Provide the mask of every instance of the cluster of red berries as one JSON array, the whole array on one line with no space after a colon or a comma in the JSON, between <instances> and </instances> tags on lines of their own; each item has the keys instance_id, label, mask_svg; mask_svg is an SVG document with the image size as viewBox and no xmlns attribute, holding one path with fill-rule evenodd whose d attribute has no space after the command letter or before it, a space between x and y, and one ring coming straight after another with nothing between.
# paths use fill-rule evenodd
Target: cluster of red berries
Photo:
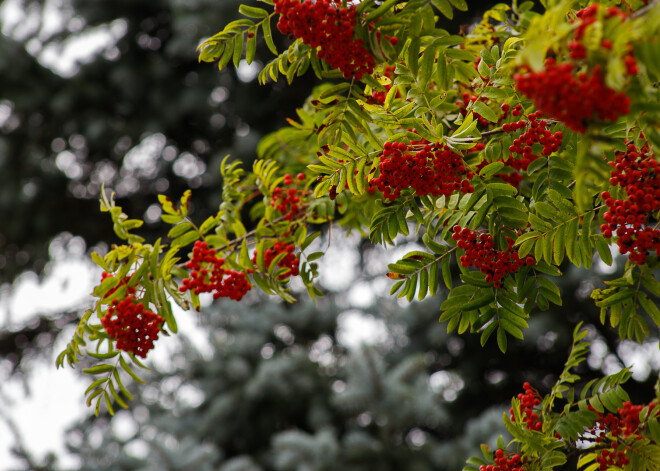
<instances>
[{"instance_id":1,"label":"cluster of red berries","mask_svg":"<svg viewBox=\"0 0 660 471\"><path fill-rule=\"evenodd\" d=\"M267 249L264 254L264 263L267 269L273 260L281 253L287 253L277 264L279 267L288 269L283 274L279 276L280 279L284 279L293 276L297 276L299 273L299 266L300 260L295 256L294 251L295 247L293 245L277 241L272 248ZM256 250L252 259L253 263L256 263L258 253Z\"/></svg>"},{"instance_id":2,"label":"cluster of red berries","mask_svg":"<svg viewBox=\"0 0 660 471\"><path fill-rule=\"evenodd\" d=\"M589 429L589 432L595 435L595 442L600 444L607 439L607 434L610 433L612 438L616 439L621 436L625 438L634 433L634 430L630 430L624 437L620 417L612 413L604 414L598 411L590 405L588 405L588 409L592 412L596 413L598 417L593 427ZM639 424L638 421L634 428L636 429ZM632 404L628 403L624 403L624 409L627 404ZM630 410L628 407L626 410Z\"/></svg>"},{"instance_id":3,"label":"cluster of red berries","mask_svg":"<svg viewBox=\"0 0 660 471\"><path fill-rule=\"evenodd\" d=\"M598 4L593 4L576 12L576 15L578 24L573 35L575 40L580 40L585 36L586 28L598 20L598 10L602 7ZM621 10L614 6L606 8L605 18L608 19L614 17L618 17L621 19L625 19L627 15ZM577 20L571 20L572 24Z\"/></svg>"},{"instance_id":4,"label":"cluster of red berries","mask_svg":"<svg viewBox=\"0 0 660 471\"><path fill-rule=\"evenodd\" d=\"M553 134L548 128L548 121L541 119L542 115L541 111L537 111L528 115L528 121L522 120L516 122L504 124L502 128L504 132L513 132L527 128L517 139L515 139L509 149L512 154L516 154L523 158L517 161L513 161L513 155L510 155L509 159L505 163L519 170L526 170L531 162L540 157L532 153L532 146L537 143L543 146L542 155L547 156L558 150L561 145L563 137L563 133L559 130Z\"/></svg>"},{"instance_id":5,"label":"cluster of red berries","mask_svg":"<svg viewBox=\"0 0 660 471\"><path fill-rule=\"evenodd\" d=\"M582 72L575 76L575 68L572 62L557 63L554 58L548 58L545 65L545 69L539 72L531 72L514 75L518 90L534 101L536 108L546 115L550 117L561 121L572 130L582 133L586 132L587 124L595 119L608 122L615 121L619 116L627 114L630 108L630 98L622 92L617 92L605 85L600 65L594 66L590 73Z\"/></svg>"},{"instance_id":6,"label":"cluster of red berries","mask_svg":"<svg viewBox=\"0 0 660 471\"><path fill-rule=\"evenodd\" d=\"M608 163L613 167L610 180L610 184L621 186L625 191L628 197L624 200L614 199L609 192L603 192L601 196L609 210L602 215L605 223L601 225L601 231L605 238L611 238L616 230L617 236L617 244L621 254L629 254L630 260L640 265L644 264L650 251L660 252L660 230L647 226L651 214L660 210L660 166L646 144L639 152L633 142L628 142L626 152L617 151L615 161Z\"/></svg>"},{"instance_id":7,"label":"cluster of red berries","mask_svg":"<svg viewBox=\"0 0 660 471\"><path fill-rule=\"evenodd\" d=\"M382 192L385 198L392 201L400 196L401 191L410 187L419 195L448 196L455 191L459 191L463 193L471 193L475 189L469 182L474 176L473 172L468 171L463 161L462 156L445 147L444 143L431 144L424 140L411 142L410 144L385 142L379 165L380 175L370 181L370 185L375 187Z\"/></svg>"},{"instance_id":8,"label":"cluster of red berries","mask_svg":"<svg viewBox=\"0 0 660 471\"><path fill-rule=\"evenodd\" d=\"M598 12L601 7L597 4L593 4L575 13L578 19L571 20L571 24L577 22L577 26L574 32L573 40L569 42L568 46L570 58L576 60L586 59L588 55L587 47L582 41L585 36L587 28L598 21ZM635 75L638 71L638 67L631 48L629 53L623 58L626 69L627 75ZM617 18L621 20L625 19L627 15L621 10L614 6L605 8L604 19ZM611 40L607 38L603 38L600 43L600 47L605 50L611 50L613 45Z\"/></svg>"},{"instance_id":9,"label":"cluster of red berries","mask_svg":"<svg viewBox=\"0 0 660 471\"><path fill-rule=\"evenodd\" d=\"M571 20L571 24L577 22L577 26L574 32L574 38L569 44L570 57L574 59L582 59L587 57L587 52L583 43L581 42L585 35L587 28L598 21L598 16L599 4L593 4L581 10L576 12L577 20ZM624 19L626 15L616 7L608 7L605 19L617 16ZM602 45L606 50L611 48L611 41L603 38Z\"/></svg>"},{"instance_id":10,"label":"cluster of red berries","mask_svg":"<svg viewBox=\"0 0 660 471\"><path fill-rule=\"evenodd\" d=\"M282 33L299 38L314 49L319 48L317 56L329 64L332 68L339 69L347 79L355 77L359 81L364 73L372 73L375 62L369 51L365 47L363 40L359 38L354 39L354 30L356 23L356 6L352 4L347 8L342 7L340 0L306 0L301 3L299 0L275 0L275 12L281 15L277 25Z\"/></svg>"},{"instance_id":11,"label":"cluster of red berries","mask_svg":"<svg viewBox=\"0 0 660 471\"><path fill-rule=\"evenodd\" d=\"M617 411L620 417L620 428L623 437L628 437L638 432L640 421L640 413L644 407L643 405L634 405L629 401L623 402L623 408L618 408ZM652 412L655 408L655 404L649 404L649 412Z\"/></svg>"},{"instance_id":12,"label":"cluster of red berries","mask_svg":"<svg viewBox=\"0 0 660 471\"><path fill-rule=\"evenodd\" d=\"M589 410L599 415L595 425L589 430L595 437L596 443L602 443L607 439L611 440L609 447L602 450L596 460L599 465L599 470L604 471L608 469L612 466L616 466L621 468L629 464L631 460L626 456L627 452L635 453L637 451L631 449L630 445L625 445L619 441L622 439L626 439L633 436L636 441L641 438L639 427L640 423L639 415L644 406L640 405L633 405L630 401L623 402L623 408L617 408L618 415L610 413L604 414L597 411L589 404ZM655 409L655 403L649 404L649 413Z\"/></svg>"},{"instance_id":13,"label":"cluster of red berries","mask_svg":"<svg viewBox=\"0 0 660 471\"><path fill-rule=\"evenodd\" d=\"M614 466L618 468L622 468L630 463L630 459L626 456L626 452L629 447L624 448L617 442L613 442L612 446L613 447L601 450L600 454L596 457L595 462L599 465L598 467L599 471L606 471L610 469Z\"/></svg>"},{"instance_id":14,"label":"cluster of red berries","mask_svg":"<svg viewBox=\"0 0 660 471\"><path fill-rule=\"evenodd\" d=\"M503 449L497 449L494 454L495 465L481 465L478 471L524 471L524 467L520 455L516 454L508 456Z\"/></svg>"},{"instance_id":15,"label":"cluster of red berries","mask_svg":"<svg viewBox=\"0 0 660 471\"><path fill-rule=\"evenodd\" d=\"M521 405L521 409L523 420L527 423L526 428L530 430L541 431L543 423L538 419L538 415L534 412L534 408L540 405L540 400L528 381L523 384L524 393L519 393L517 397L520 401ZM510 409L510 417L512 421L515 420L513 408Z\"/></svg>"},{"instance_id":16,"label":"cluster of red berries","mask_svg":"<svg viewBox=\"0 0 660 471\"><path fill-rule=\"evenodd\" d=\"M533 147L536 143L542 146L541 154L546 157L558 150L562 142L563 134L560 130L553 134L548 128L549 124L545 119L541 119L542 113L538 111L528 115L527 119L503 124L502 129L506 133L524 130L520 136L516 138L508 149L510 153L507 159L502 158L497 160L504 163L508 167L518 171L525 171L531 163L542 156L533 153ZM496 174L495 176L513 186L518 187L523 177L518 173L514 172L509 174ZM513 116L519 116L523 108L519 104L513 111ZM483 160L477 167L477 172L490 163ZM510 106L505 103L501 107L508 111Z\"/></svg>"},{"instance_id":17,"label":"cluster of red berries","mask_svg":"<svg viewBox=\"0 0 660 471\"><path fill-rule=\"evenodd\" d=\"M182 281L181 292L188 290L192 291L197 295L202 293L213 292L214 299L225 297L238 301L251 289L251 285L247 280L245 273L230 269L222 268L226 260L217 257L215 249L209 248L207 242L197 241L194 245L191 258L185 265L190 271L190 276Z\"/></svg>"},{"instance_id":18,"label":"cluster of red berries","mask_svg":"<svg viewBox=\"0 0 660 471\"><path fill-rule=\"evenodd\" d=\"M136 299L134 287L127 287L127 295L121 300L113 300L101 322L109 337L116 340L116 349L130 352L145 359L148 351L154 348L154 343L158 338L159 332L164 319L147 308ZM119 287L115 287L107 293L106 297L113 293ZM111 275L104 271L102 281ZM126 283L129 278L125 278L120 285Z\"/></svg>"},{"instance_id":19,"label":"cluster of red berries","mask_svg":"<svg viewBox=\"0 0 660 471\"><path fill-rule=\"evenodd\" d=\"M485 279L486 283L492 283L495 288L499 288L502 284L501 279L508 273L516 273L523 265L534 265L534 258L529 256L524 259L519 258L517 250L513 249L514 241L507 236L507 250L498 250L494 244L493 237L486 233L479 234L469 229L456 225L453 229L452 239L457 242L458 248L465 250L465 255L460 257L460 262L463 267L476 266L482 273L486 274Z\"/></svg>"},{"instance_id":20,"label":"cluster of red berries","mask_svg":"<svg viewBox=\"0 0 660 471\"><path fill-rule=\"evenodd\" d=\"M283 214L286 219L290 221L296 217L300 209L300 202L303 195L303 192L293 186L296 182L301 182L305 180L305 176L303 173L299 173L294 181L290 174L285 175L283 183L284 187L276 187L273 191L272 198L270 202L271 206Z\"/></svg>"}]
</instances>

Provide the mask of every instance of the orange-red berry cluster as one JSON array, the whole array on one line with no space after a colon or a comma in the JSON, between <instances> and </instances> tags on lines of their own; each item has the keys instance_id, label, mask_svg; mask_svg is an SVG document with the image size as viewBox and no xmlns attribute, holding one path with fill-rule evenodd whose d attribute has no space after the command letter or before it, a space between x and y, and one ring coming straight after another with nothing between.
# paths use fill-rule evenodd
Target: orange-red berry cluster
<instances>
[{"instance_id":1,"label":"orange-red berry cluster","mask_svg":"<svg viewBox=\"0 0 660 471\"><path fill-rule=\"evenodd\" d=\"M514 75L518 90L533 101L537 109L547 116L561 121L572 130L582 133L586 132L588 123L594 120L610 122L616 120L619 116L627 114L630 108L630 98L622 92L617 92L605 85L600 64L595 66L590 72L582 72L575 76L575 68L572 62L557 63L554 58L547 58L544 70Z\"/></svg>"},{"instance_id":2,"label":"orange-red berry cluster","mask_svg":"<svg viewBox=\"0 0 660 471\"><path fill-rule=\"evenodd\" d=\"M587 59L588 53L586 46L582 41L585 36L587 28L598 21L598 12L601 7L597 4L593 4L575 13L578 19L570 21L574 24L577 20L577 26L574 32L574 38L568 45L569 55L573 60ZM623 59L627 75L635 75L638 73L638 67L632 51L632 47L630 47L630 51ZM612 6L605 9L604 19L617 18L621 20L625 19L627 15L621 10L616 7ZM613 45L611 40L607 38L601 40L600 47L604 50L611 50Z\"/></svg>"},{"instance_id":3,"label":"orange-red berry cluster","mask_svg":"<svg viewBox=\"0 0 660 471\"><path fill-rule=\"evenodd\" d=\"M192 257L185 265L190 271L190 276L182 281L182 285L179 289L183 292L189 290L197 294L212 292L214 299L225 297L238 301L251 289L251 285L247 280L245 273L230 269L222 268L226 260L217 257L215 249L209 248L207 242L197 241L193 248Z\"/></svg>"},{"instance_id":4,"label":"orange-red berry cluster","mask_svg":"<svg viewBox=\"0 0 660 471\"><path fill-rule=\"evenodd\" d=\"M519 393L517 397L520 401L521 407L522 417L526 424L526 428L530 430L541 431L543 423L538 419L538 415L534 412L534 408L540 405L540 400L528 381L523 384L524 393ZM510 409L510 417L512 421L515 420L513 408Z\"/></svg>"},{"instance_id":5,"label":"orange-red berry cluster","mask_svg":"<svg viewBox=\"0 0 660 471\"><path fill-rule=\"evenodd\" d=\"M598 467L599 471L606 471L615 466L619 468L622 468L630 463L630 459L625 455L629 447L623 447L619 442L613 442L612 446L613 447L601 450L600 454L596 457L595 462L599 465Z\"/></svg>"},{"instance_id":6,"label":"orange-red berry cluster","mask_svg":"<svg viewBox=\"0 0 660 471\"><path fill-rule=\"evenodd\" d=\"M585 46L582 42L588 27L598 21L598 13L600 6L597 4L593 4L583 9L576 12L577 20L571 20L571 23L577 23L574 33L573 39L568 45L570 57L574 59L582 59L587 58L587 50ZM612 6L607 8L603 18L607 19L617 17L623 20L627 15L616 7ZM601 41L601 46L605 49L612 49L612 41L606 38ZM628 56L633 60L632 56Z\"/></svg>"},{"instance_id":7,"label":"orange-red berry cluster","mask_svg":"<svg viewBox=\"0 0 660 471\"><path fill-rule=\"evenodd\" d=\"M524 467L520 455L516 454L510 455L505 454L505 451L501 449L497 449L494 454L495 465L481 465L478 471L524 471Z\"/></svg>"},{"instance_id":8,"label":"orange-red berry cluster","mask_svg":"<svg viewBox=\"0 0 660 471\"><path fill-rule=\"evenodd\" d=\"M294 187L295 181L292 176L288 174L284 176L283 187L277 187L273 190L273 194L270 203L272 207L273 207L283 214L286 219L290 221L294 219L300 210L300 204L303 193L302 191ZM296 177L296 181L300 182L304 180L306 176L302 173L299 173Z\"/></svg>"},{"instance_id":9,"label":"orange-red berry cluster","mask_svg":"<svg viewBox=\"0 0 660 471\"><path fill-rule=\"evenodd\" d=\"M519 258L517 250L513 249L514 241L507 237L507 250L498 250L494 244L493 237L486 233L479 234L469 229L456 225L453 229L452 239L457 242L458 248L465 250L465 255L460 257L460 262L463 267L476 266L482 273L486 274L485 279L486 283L492 283L495 288L499 288L502 284L501 280L507 273L516 273L523 265L534 265L534 259L530 255L524 259Z\"/></svg>"},{"instance_id":10,"label":"orange-red berry cluster","mask_svg":"<svg viewBox=\"0 0 660 471\"><path fill-rule=\"evenodd\" d=\"M609 192L603 192L601 197L609 209L603 216L605 223L601 225L601 231L605 238L612 238L615 231L617 235L617 244L621 254L629 254L630 260L640 265L645 263L650 251L660 252L660 230L647 226L651 214L660 210L660 166L646 145L638 151L634 143L628 143L626 152L617 151L615 161L608 163L613 167L610 180L610 184L621 186L625 191L628 197L624 200L614 199Z\"/></svg>"},{"instance_id":11,"label":"orange-red berry cluster","mask_svg":"<svg viewBox=\"0 0 660 471\"><path fill-rule=\"evenodd\" d=\"M613 90L604 83L603 58L613 47L612 39L605 37L596 45L585 45L585 38L594 38L586 32L591 28L597 28L594 24L598 22L600 32L614 29L602 22L616 22L626 18L626 14L616 7L604 7L594 4L576 12L577 19L571 21L575 26L572 39L568 44L570 61L558 63L554 58L548 58L544 70L514 75L518 90L534 101L536 107L546 115L561 121L574 131L584 133L589 123L595 121L610 122L629 112L631 99L624 93ZM629 51L623 58L627 75L635 75L639 71L630 46Z\"/></svg>"},{"instance_id":12,"label":"orange-red berry cluster","mask_svg":"<svg viewBox=\"0 0 660 471\"><path fill-rule=\"evenodd\" d=\"M392 201L400 196L401 191L410 187L419 195L448 196L455 191L470 193L474 191L474 187L469 183L474 174L467 170L461 155L454 152L441 143L431 144L426 141L418 142L411 142L410 146L404 143L385 143L379 166L380 175L370 181L370 185L375 187L382 192L385 198ZM421 147L420 151L414 148Z\"/></svg>"},{"instance_id":13,"label":"orange-red berry cluster","mask_svg":"<svg viewBox=\"0 0 660 471\"><path fill-rule=\"evenodd\" d=\"M511 154L505 163L518 170L526 170L531 162L540 157L534 154L532 147L537 143L543 146L542 155L547 156L558 150L562 142L563 134L560 130L554 133L547 129L548 125L547 121L543 119L539 119L542 115L541 111L537 111L528 115L528 121L522 120L516 122L503 124L503 132L511 132L528 128L516 139L515 139L509 149L512 154L516 154L522 157L520 160L514 161Z\"/></svg>"},{"instance_id":14,"label":"orange-red berry cluster","mask_svg":"<svg viewBox=\"0 0 660 471\"><path fill-rule=\"evenodd\" d=\"M544 156L548 156L560 148L564 134L559 130L553 134L548 128L549 124L545 119L541 119L542 113L538 111L531 114L524 120L503 124L502 129L506 133L524 130L519 137L515 139L508 149L510 153L507 159L497 159L516 171L526 171L532 161L536 160L542 156L535 153L534 145L538 144L543 147L539 152ZM520 184L522 177L519 173L514 172L510 174L496 174L497 177L516 187ZM483 160L477 167L477 172L490 163ZM519 115L523 108L517 105L513 112L515 116ZM503 109L509 111L509 104L502 104Z\"/></svg>"},{"instance_id":15,"label":"orange-red berry cluster","mask_svg":"<svg viewBox=\"0 0 660 471\"><path fill-rule=\"evenodd\" d=\"M641 439L640 428L640 413L645 406L639 405L633 405L630 401L623 402L623 408L617 408L617 415L610 413L604 414L597 411L590 405L588 406L590 410L598 415L595 425L589 430L595 437L595 441L599 444L610 440L609 447L602 450L596 460L599 465L599 470L604 471L613 466L623 467L629 464L630 460L626 453L635 453L635 450L631 450L630 445L625 445L620 441L631 437L636 440ZM649 411L652 412L655 408L655 404L649 404Z\"/></svg>"},{"instance_id":16,"label":"orange-red berry cluster","mask_svg":"<svg viewBox=\"0 0 660 471\"><path fill-rule=\"evenodd\" d=\"M282 34L292 35L314 48L319 48L317 55L333 68L340 70L347 79L355 77L359 81L364 73L372 73L375 62L369 51L365 47L363 40L359 38L354 38L354 30L356 22L356 5L351 5L347 8L341 7L341 2L336 0L306 0L301 3L299 0L275 0L275 12L281 15L277 25Z\"/></svg>"},{"instance_id":17,"label":"orange-red berry cluster","mask_svg":"<svg viewBox=\"0 0 660 471\"><path fill-rule=\"evenodd\" d=\"M283 274L279 276L280 279L284 279L293 276L297 276L299 273L299 266L300 260L295 256L294 251L295 247L293 245L277 241L272 248L267 249L264 254L264 263L266 267L269 267L272 261L281 253L287 253L277 264L280 268L286 268L286 270ZM252 259L253 263L256 263L258 253L256 250Z\"/></svg>"},{"instance_id":18,"label":"orange-red berry cluster","mask_svg":"<svg viewBox=\"0 0 660 471\"><path fill-rule=\"evenodd\" d=\"M130 352L145 359L148 351L154 348L154 343L158 338L159 332L164 319L147 308L136 299L134 287L127 287L127 295L121 300L113 300L101 322L109 337L116 340L116 349ZM107 272L103 272L102 280L110 276ZM118 288L116 286L105 295L108 296ZM126 277L122 283L128 282Z\"/></svg>"}]
</instances>

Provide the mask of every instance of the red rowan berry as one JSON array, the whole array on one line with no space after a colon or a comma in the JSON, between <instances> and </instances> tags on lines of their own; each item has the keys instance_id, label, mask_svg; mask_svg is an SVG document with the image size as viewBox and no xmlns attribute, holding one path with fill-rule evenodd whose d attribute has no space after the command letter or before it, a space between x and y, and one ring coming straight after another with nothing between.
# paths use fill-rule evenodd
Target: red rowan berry
<instances>
[{"instance_id":1,"label":"red rowan berry","mask_svg":"<svg viewBox=\"0 0 660 471\"><path fill-rule=\"evenodd\" d=\"M411 142L409 146L403 143L386 143L379 164L380 175L369 182L375 187L382 192L385 198L391 201L400 196L401 191L409 187L416 191L416 195L450 196L455 190L464 193L471 193L474 189L470 182L474 175L466 169L462 156L454 152L441 143L431 144L426 141ZM423 146L422 150L415 151L414 146Z\"/></svg>"},{"instance_id":2,"label":"red rowan berry","mask_svg":"<svg viewBox=\"0 0 660 471\"><path fill-rule=\"evenodd\" d=\"M510 454L498 448L493 455L494 457L495 465L481 465L478 471L524 471L524 467L522 465L522 459L520 455L516 454Z\"/></svg>"},{"instance_id":3,"label":"red rowan berry","mask_svg":"<svg viewBox=\"0 0 660 471\"><path fill-rule=\"evenodd\" d=\"M282 253L286 253L286 255L279 261L277 265L282 268L286 268L285 272L279 276L280 279L284 279L293 276L297 276L299 273L299 266L300 260L293 253L295 248L293 245L284 243L279 241L276 241L272 248L267 249L264 254L264 263L267 269L275 257ZM253 263L257 262L258 251L255 251L252 259Z\"/></svg>"},{"instance_id":4,"label":"red rowan berry","mask_svg":"<svg viewBox=\"0 0 660 471\"><path fill-rule=\"evenodd\" d=\"M525 171L531 163L542 156L532 153L533 146L538 143L543 146L542 155L548 156L559 149L562 143L563 134L559 131L554 133L547 129L549 124L546 120L540 119L542 115L540 111L530 114L527 118L511 123L505 123L502 127L503 132L513 132L527 128L518 138L514 139L512 144L508 149L511 154L507 159L501 158L497 160L514 170ZM516 187L521 183L523 177L516 172L508 174L503 172L494 176ZM484 160L476 166L477 173L491 162ZM518 111L522 110L522 106L519 110L517 105Z\"/></svg>"},{"instance_id":5,"label":"red rowan berry","mask_svg":"<svg viewBox=\"0 0 660 471\"><path fill-rule=\"evenodd\" d=\"M297 216L300 210L300 203L304 196L304 192L293 187L289 188L280 187L276 187L273 191L270 203L271 206L284 215L285 219L291 221ZM283 186L289 186L295 183L304 181L305 177L303 173L299 173L296 177L296 182L289 174L285 175L283 182Z\"/></svg>"},{"instance_id":6,"label":"red rowan berry","mask_svg":"<svg viewBox=\"0 0 660 471\"><path fill-rule=\"evenodd\" d=\"M116 340L116 349L127 351L144 358L153 347L164 321L162 317L145 308L144 304L137 301L133 288L129 288L129 293L121 300L113 300L101 322L109 337Z\"/></svg>"},{"instance_id":7,"label":"red rowan berry","mask_svg":"<svg viewBox=\"0 0 660 471\"><path fill-rule=\"evenodd\" d=\"M371 74L375 63L374 59L366 48L362 39L354 37L354 30L356 23L356 5L351 5L346 9L333 0L306 0L301 3L299 0L275 0L275 12L279 14L280 18L277 24L279 30L284 34L288 34L300 39L306 44L317 50L317 56L325 61L333 68L339 69L346 79L354 77L360 80L364 73Z\"/></svg>"},{"instance_id":8,"label":"red rowan berry","mask_svg":"<svg viewBox=\"0 0 660 471\"><path fill-rule=\"evenodd\" d=\"M601 197L610 210L603 214L604 223L600 227L603 236L610 239L616 231L617 237L617 243L620 253L629 255L630 260L640 265L645 264L650 251L658 252L660 248L660 231L645 225L660 207L660 166L646 145L639 150L630 142L625 152L621 151L615 151L615 161L608 164L613 168L609 183L623 187L628 198L624 200L612 198L610 192L602 192Z\"/></svg>"},{"instance_id":9,"label":"red rowan berry","mask_svg":"<svg viewBox=\"0 0 660 471\"><path fill-rule=\"evenodd\" d=\"M540 406L540 400L528 381L523 384L524 394L520 393L517 397L520 402L522 419L526 422L526 428L532 430L541 431L543 423L538 419L538 415L534 412L534 408ZM510 420L515 420L512 407L510 410Z\"/></svg>"},{"instance_id":10,"label":"red rowan berry","mask_svg":"<svg viewBox=\"0 0 660 471\"><path fill-rule=\"evenodd\" d=\"M576 79L573 64L569 62L565 63L556 63L552 57L546 60L545 69L539 72L532 72L514 75L517 88L525 95L534 101L536 108L550 117L561 121L574 131L584 133L589 122L596 120L610 122L629 112L631 99L623 93L615 91L605 85L600 65L596 65L590 73L580 73Z\"/></svg>"},{"instance_id":11,"label":"red rowan berry","mask_svg":"<svg viewBox=\"0 0 660 471\"><path fill-rule=\"evenodd\" d=\"M247 280L245 273L223 267L225 259L217 257L215 249L209 248L207 242L197 241L193 248L192 257L186 264L186 268L191 269L190 276L182 280L182 286L178 289L182 292L189 290L197 294L212 292L214 299L225 297L238 301L251 289L251 285Z\"/></svg>"},{"instance_id":12,"label":"red rowan berry","mask_svg":"<svg viewBox=\"0 0 660 471\"><path fill-rule=\"evenodd\" d=\"M513 240L507 237L507 249L499 250L495 247L492 235L485 233L480 234L467 228L454 226L452 239L457 242L458 249L465 249L465 255L459 258L462 266L467 267L474 266L484 273L486 282L492 283L495 288L499 288L503 277L510 273L515 273L524 265L528 263L527 259L519 258L517 251L513 249Z\"/></svg>"}]
</instances>

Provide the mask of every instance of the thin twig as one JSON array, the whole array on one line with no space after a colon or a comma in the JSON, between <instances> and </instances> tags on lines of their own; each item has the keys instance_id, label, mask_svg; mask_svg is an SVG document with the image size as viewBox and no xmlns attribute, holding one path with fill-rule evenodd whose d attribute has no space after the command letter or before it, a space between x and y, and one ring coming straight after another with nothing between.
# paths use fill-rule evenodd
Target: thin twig
<instances>
[{"instance_id":1,"label":"thin twig","mask_svg":"<svg viewBox=\"0 0 660 471\"><path fill-rule=\"evenodd\" d=\"M636 11L627 17L626 20L631 20L636 19L644 15L650 11L660 3L660 0L653 0L648 4L644 7Z\"/></svg>"}]
</instances>

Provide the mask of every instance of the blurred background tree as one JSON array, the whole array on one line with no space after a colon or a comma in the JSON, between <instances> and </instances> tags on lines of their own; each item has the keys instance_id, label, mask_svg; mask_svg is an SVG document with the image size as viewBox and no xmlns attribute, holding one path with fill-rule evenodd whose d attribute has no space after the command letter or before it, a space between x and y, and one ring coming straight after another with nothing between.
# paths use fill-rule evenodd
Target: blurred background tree
<instances>
[{"instance_id":1,"label":"blurred background tree","mask_svg":"<svg viewBox=\"0 0 660 471\"><path fill-rule=\"evenodd\" d=\"M370 307L352 308L344 293L331 293L316 305L305 302L293 305L257 302L242 304L228 303L204 311L202 324L208 335L200 354L199 340L183 339L169 369L155 372L147 379L148 386L135 389L137 399L130 409L112 418L86 419L67 432L68 449L82 461L81 470L219 470L223 471L384 470L458 470L470 454L478 454L481 442L495 446L496 436L506 433L500 417L510 407L510 398L522 391L522 382L529 381L543 393L548 391L561 370L571 339L571 325L579 319L594 322L596 313L589 299L580 298L576 285L583 273L571 273L563 289L566 309L535 317L524 342L516 342L504 357L494 345L482 349L477 336L447 335L445 326L437 322L439 303L436 299L399 308L384 292ZM596 377L599 371L620 367L617 351L607 351L607 340L592 326L591 339L600 347L580 374L585 378ZM632 398L646 398L652 390L654 378L649 369L627 385ZM365 281L365 272L357 280Z\"/></svg>"},{"instance_id":2,"label":"blurred background tree","mask_svg":"<svg viewBox=\"0 0 660 471\"><path fill-rule=\"evenodd\" d=\"M590 324L597 341L589 366L609 372L636 355L642 369L628 389L634 399L648 397L656 365L600 326L592 302L583 296L585 283L599 284L604 272L574 271L561 279L564 304L560 310L536 317L524 342L514 342L505 358L490 346L482 350L476 337L447 335L444 326L437 323L440 298L401 309L390 297L378 298L368 307L351 308L348 287L332 292L316 306L304 302L290 307L253 297L248 304L211 306L198 319L208 336L201 354L194 339L182 342L170 368L154 371L148 387L137 390L133 407L114 418L88 419L76 425L66 437L72 453L81 459L81 469L178 469L267 470L458 469L479 444L501 434L501 414L526 379L543 391L551 385L565 360L572 326L582 320ZM250 165L258 138L281 126L308 94L314 79L298 80L294 88L280 84L257 86L255 69L246 65L221 72L197 62L196 44L236 17L238 0L120 0L91 2L78 0L6 0L0 7L0 294L0 304L11 296L11 284L22 271L53 272L52 254L74 236L83 243L79 253L113 238L110 220L97 209L101 185L116 192L120 203L129 214L145 217L147 235L154 238L159 230L158 192L175 196L193 187L193 217L202 220L220 204L219 161L228 153ZM0 357L4 379L25 373L24 358L48 357L59 331L79 318L75 305L0 331ZM370 286L372 277L383 278L386 254L365 250L358 241L354 247L362 261L350 278ZM377 333L368 347L358 348L347 339L351 318L368 319L359 329ZM55 456L42 461L19 443L14 451L26 469L57 469ZM483 2L445 28L456 32L490 2Z\"/></svg>"},{"instance_id":3,"label":"blurred background tree","mask_svg":"<svg viewBox=\"0 0 660 471\"><path fill-rule=\"evenodd\" d=\"M3 130L0 140L0 282L9 282L23 269L41 270L48 259L48 243L63 230L83 237L89 246L112 237L107 218L99 213L97 203L102 183L116 194L128 212L145 217L152 231L159 220L155 199L157 193L179 194L191 186L195 191L194 201L201 212L210 212L219 204L219 161L228 153L250 164L258 138L281 125L308 93L304 81L294 88L279 85L258 87L254 68L243 64L238 71L220 71L198 64L195 48L199 42L237 15L238 1L103 1L93 2L60 0L37 2L6 2L0 48L0 122Z\"/></svg>"}]
</instances>

